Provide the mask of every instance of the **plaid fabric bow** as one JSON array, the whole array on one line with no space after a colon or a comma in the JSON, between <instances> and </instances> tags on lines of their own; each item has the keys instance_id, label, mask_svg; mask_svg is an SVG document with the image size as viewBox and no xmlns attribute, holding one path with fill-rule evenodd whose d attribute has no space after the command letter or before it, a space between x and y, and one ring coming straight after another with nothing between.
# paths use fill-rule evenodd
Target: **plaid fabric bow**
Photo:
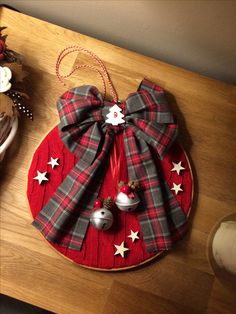
<instances>
[{"instance_id":1,"label":"plaid fabric bow","mask_svg":"<svg viewBox=\"0 0 236 314\"><path fill-rule=\"evenodd\" d=\"M94 201L97 197L105 174L104 166L109 155L109 151L117 129L106 123L104 118L112 103L103 102L102 96L94 86L81 86L67 92L58 100L58 109L61 121L59 125L60 136L67 147L79 160L74 167L36 218L33 225L39 229L48 240L75 250L80 251L89 222L89 218ZM158 155L162 159L176 138L177 132L177 126L170 111L162 89L145 79L136 93L130 94L124 104L125 123L123 129L129 179L139 181L143 189L140 195L140 209L137 213L142 231L144 241L148 252L156 252L169 249L176 240L182 236L186 228L186 218L184 213L174 197L168 185L160 181L151 150L155 151Z\"/></svg>"}]
</instances>

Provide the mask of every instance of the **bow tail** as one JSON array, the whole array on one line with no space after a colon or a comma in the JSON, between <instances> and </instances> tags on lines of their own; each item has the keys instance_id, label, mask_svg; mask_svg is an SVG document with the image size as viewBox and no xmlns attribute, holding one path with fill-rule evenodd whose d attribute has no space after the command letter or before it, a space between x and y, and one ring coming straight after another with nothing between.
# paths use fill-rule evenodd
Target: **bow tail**
<instances>
[{"instance_id":1,"label":"bow tail","mask_svg":"<svg viewBox=\"0 0 236 314\"><path fill-rule=\"evenodd\" d=\"M140 182L143 189L140 194L141 202L141 207L138 216L146 248L149 253L170 249L175 241L182 237L186 230L186 217L183 211L175 199L167 183L161 184L153 158L148 144L142 139L136 139L134 132L129 128L125 129L126 136L124 137L127 160L128 172L130 180L137 180Z\"/></svg>"},{"instance_id":2,"label":"bow tail","mask_svg":"<svg viewBox=\"0 0 236 314\"><path fill-rule=\"evenodd\" d=\"M100 187L102 183L105 171L104 166L105 159L107 159L109 150L111 146L113 135L106 133L103 146L101 151L95 160L91 165L88 165L86 161L81 159L70 172L51 198L32 223L44 236L48 240L61 246L64 246L74 250L80 251L88 227L90 214L94 201L97 197Z\"/></svg>"}]
</instances>

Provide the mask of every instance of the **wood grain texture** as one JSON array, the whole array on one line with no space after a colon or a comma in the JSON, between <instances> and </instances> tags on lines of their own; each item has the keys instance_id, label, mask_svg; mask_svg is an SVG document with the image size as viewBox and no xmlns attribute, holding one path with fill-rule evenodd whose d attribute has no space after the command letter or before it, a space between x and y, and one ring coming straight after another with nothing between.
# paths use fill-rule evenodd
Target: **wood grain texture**
<instances>
[{"instance_id":1,"label":"wood grain texture","mask_svg":"<svg viewBox=\"0 0 236 314\"><path fill-rule=\"evenodd\" d=\"M33 123L25 119L21 119L20 128L15 143L8 152L1 166L1 293L14 297L58 313L214 313L234 313L236 305L235 293L222 285L215 276L207 260L207 239L211 229L220 218L235 211L236 197L235 188L236 184L235 165L236 148L235 144L236 128L235 86L225 84L146 57L48 23L5 9L0 9L0 25L8 27L8 43L10 48L24 55L32 79L29 87L35 119ZM78 44L92 50L102 58L108 69L121 99L125 98L130 91L134 91L144 76L166 89L173 110L177 114L180 125L180 138L186 150L190 153L195 179L195 194L193 210L191 216L192 231L174 250L160 260L134 270L121 273L103 273L84 269L69 262L51 249L32 226L26 195L27 175L29 165L34 151L44 136L58 121L55 102L65 89L55 78L54 67L57 56L61 49L72 44ZM101 88L93 72L81 71L73 75L68 82L69 87L82 84L95 84ZM82 57L76 54L68 57L62 68L64 74L69 71Z\"/></svg>"}]
</instances>

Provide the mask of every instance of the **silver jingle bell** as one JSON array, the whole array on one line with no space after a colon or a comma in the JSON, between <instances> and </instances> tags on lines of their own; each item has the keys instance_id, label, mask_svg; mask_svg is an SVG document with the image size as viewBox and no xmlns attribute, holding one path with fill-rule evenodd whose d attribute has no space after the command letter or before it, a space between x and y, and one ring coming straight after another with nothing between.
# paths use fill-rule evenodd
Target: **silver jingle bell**
<instances>
[{"instance_id":1,"label":"silver jingle bell","mask_svg":"<svg viewBox=\"0 0 236 314\"><path fill-rule=\"evenodd\" d=\"M105 208L100 208L94 211L93 211L90 217L90 221L93 226L98 230L107 230L112 226L113 222L113 215L110 210L109 210Z\"/></svg>"},{"instance_id":2,"label":"silver jingle bell","mask_svg":"<svg viewBox=\"0 0 236 314\"><path fill-rule=\"evenodd\" d=\"M116 200L115 202L118 208L123 211L130 212L135 210L140 202L140 200L137 194L135 192L134 197L135 198L129 198L128 195L122 192L119 192L116 198Z\"/></svg>"}]
</instances>

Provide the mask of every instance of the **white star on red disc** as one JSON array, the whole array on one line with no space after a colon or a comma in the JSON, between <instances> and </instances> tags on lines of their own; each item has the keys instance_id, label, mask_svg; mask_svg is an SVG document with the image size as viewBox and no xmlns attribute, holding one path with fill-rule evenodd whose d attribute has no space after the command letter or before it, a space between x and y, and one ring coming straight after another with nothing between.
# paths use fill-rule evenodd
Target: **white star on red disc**
<instances>
[{"instance_id":1,"label":"white star on red disc","mask_svg":"<svg viewBox=\"0 0 236 314\"><path fill-rule=\"evenodd\" d=\"M176 171L179 176L181 170L185 170L185 168L181 165L182 161L178 162L180 163L176 163L172 162L172 163L174 167L170 170L172 171Z\"/></svg>"},{"instance_id":2,"label":"white star on red disc","mask_svg":"<svg viewBox=\"0 0 236 314\"><path fill-rule=\"evenodd\" d=\"M172 186L171 190L175 191L176 196L180 191L183 191L181 187L181 184L177 184L173 183L173 188Z\"/></svg>"},{"instance_id":3,"label":"white star on red disc","mask_svg":"<svg viewBox=\"0 0 236 314\"><path fill-rule=\"evenodd\" d=\"M46 176L47 172L41 173L41 172L37 170L37 176L32 179L37 180L38 180L39 185L40 184L44 181L48 181L48 178Z\"/></svg>"},{"instance_id":4,"label":"white star on red disc","mask_svg":"<svg viewBox=\"0 0 236 314\"><path fill-rule=\"evenodd\" d=\"M114 245L116 248L117 249L115 253L113 254L116 255L120 254L122 257L123 258L124 258L124 254L127 250L128 251L130 250L124 246L124 241L119 245Z\"/></svg>"},{"instance_id":5,"label":"white star on red disc","mask_svg":"<svg viewBox=\"0 0 236 314\"><path fill-rule=\"evenodd\" d=\"M137 239L139 239L138 233L140 233L138 231L134 232L135 231L131 230L131 234L127 236L132 239L132 243L133 242Z\"/></svg>"},{"instance_id":6,"label":"white star on red disc","mask_svg":"<svg viewBox=\"0 0 236 314\"><path fill-rule=\"evenodd\" d=\"M60 158L54 158L50 157L50 162L47 163L50 164L52 167L53 170L55 166L59 166L58 159Z\"/></svg>"}]
</instances>

